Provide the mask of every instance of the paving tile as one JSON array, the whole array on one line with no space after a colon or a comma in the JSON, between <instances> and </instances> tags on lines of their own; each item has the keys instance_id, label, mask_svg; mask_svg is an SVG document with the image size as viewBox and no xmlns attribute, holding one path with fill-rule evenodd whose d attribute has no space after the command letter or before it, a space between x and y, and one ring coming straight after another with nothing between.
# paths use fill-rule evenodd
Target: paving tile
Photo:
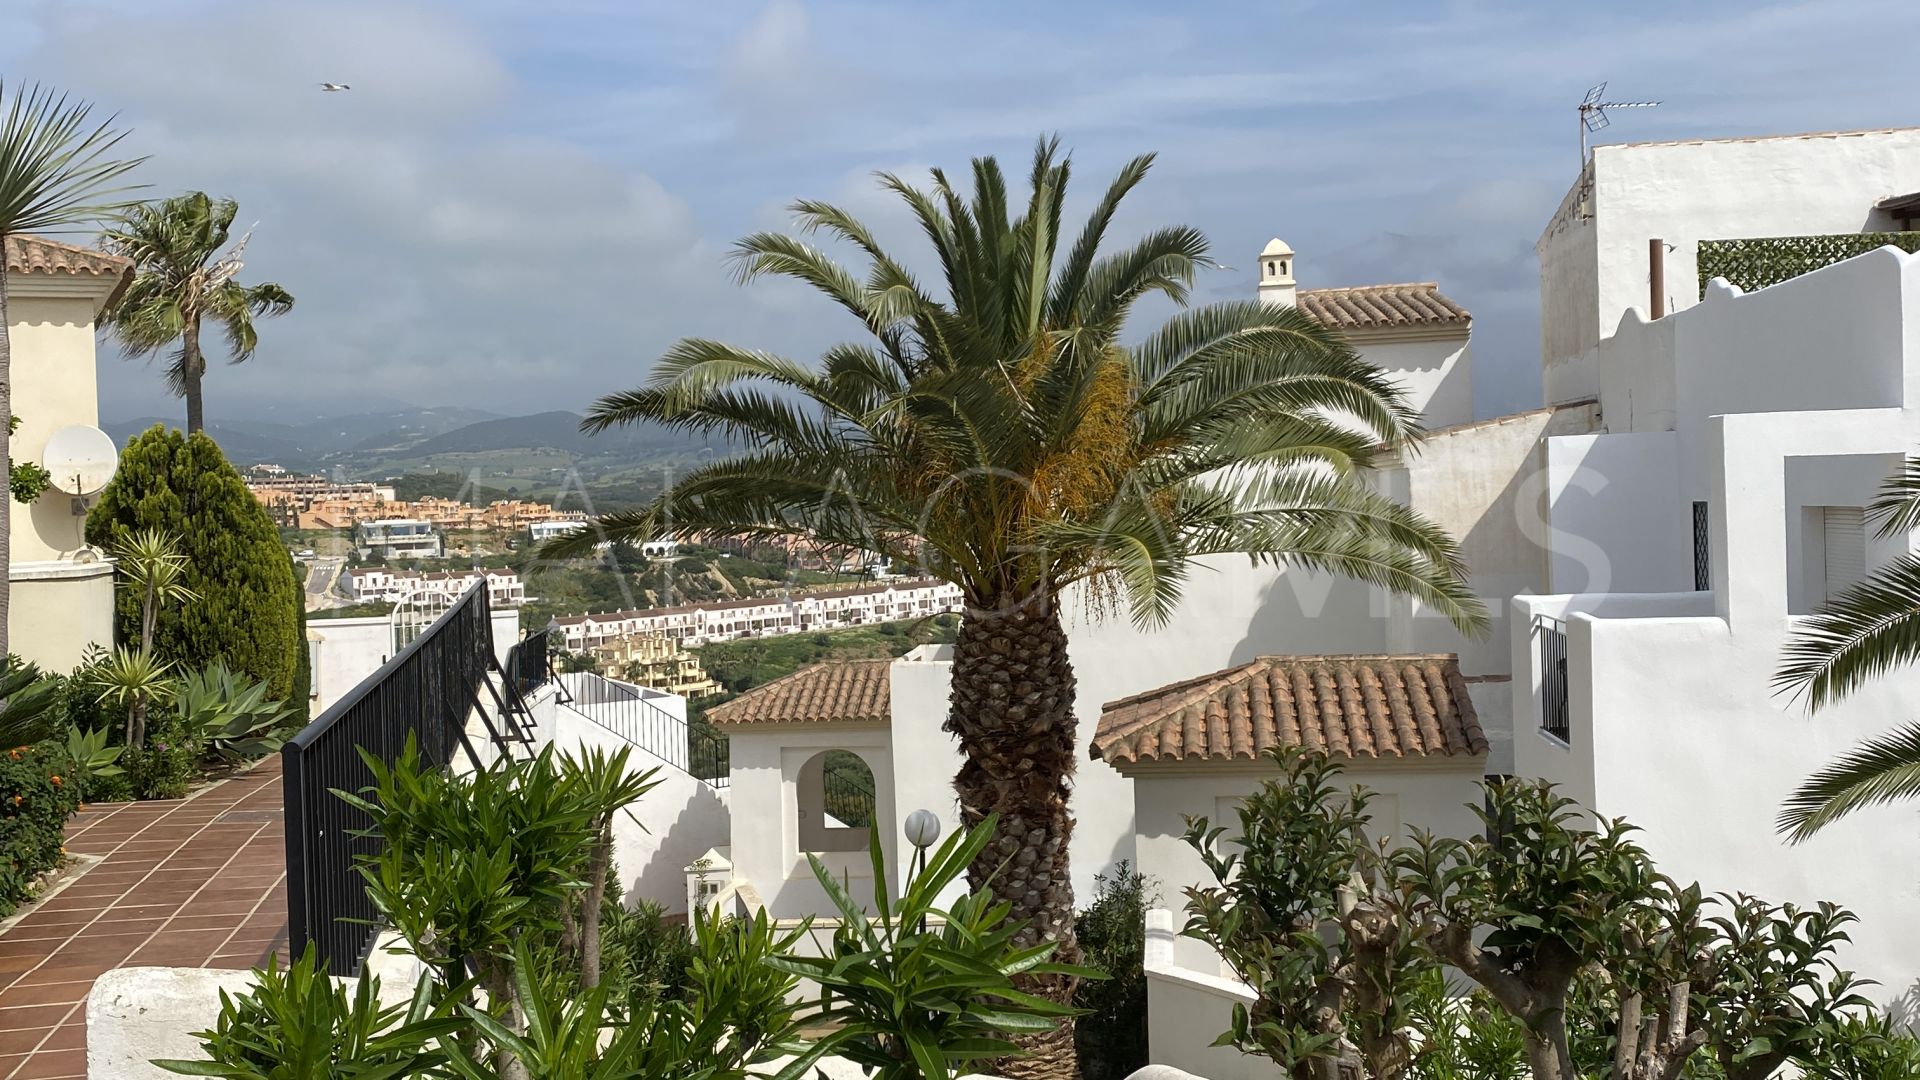
<instances>
[{"instance_id":1,"label":"paving tile","mask_svg":"<svg viewBox=\"0 0 1920 1080\"><path fill-rule=\"evenodd\" d=\"M0 1031L37 1030L43 1033L61 1024L73 1010L74 1006L68 1002L42 1005L11 1007L0 1007Z\"/></svg>"},{"instance_id":2,"label":"paving tile","mask_svg":"<svg viewBox=\"0 0 1920 1080\"><path fill-rule=\"evenodd\" d=\"M86 1055L83 1047L79 1049L35 1053L11 1073L11 1080L53 1080L86 1075ZM0 1066L0 1076L5 1074L4 1066Z\"/></svg>"}]
</instances>

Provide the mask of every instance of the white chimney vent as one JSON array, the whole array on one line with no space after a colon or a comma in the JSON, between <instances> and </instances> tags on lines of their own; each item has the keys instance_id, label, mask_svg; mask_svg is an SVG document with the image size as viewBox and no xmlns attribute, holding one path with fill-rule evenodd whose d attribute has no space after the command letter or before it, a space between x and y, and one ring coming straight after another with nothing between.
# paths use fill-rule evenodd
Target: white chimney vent
<instances>
[{"instance_id":1,"label":"white chimney vent","mask_svg":"<svg viewBox=\"0 0 1920 1080\"><path fill-rule=\"evenodd\" d=\"M1261 302L1269 305L1291 307L1296 305L1296 284L1293 271L1294 253L1292 248L1282 240L1276 238L1269 241L1260 254L1258 295Z\"/></svg>"}]
</instances>

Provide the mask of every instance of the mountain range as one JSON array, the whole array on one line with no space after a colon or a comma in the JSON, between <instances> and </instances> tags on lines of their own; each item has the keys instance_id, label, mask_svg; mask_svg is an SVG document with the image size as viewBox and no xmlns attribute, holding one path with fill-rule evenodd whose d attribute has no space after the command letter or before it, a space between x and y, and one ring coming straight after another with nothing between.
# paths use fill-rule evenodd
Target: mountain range
<instances>
[{"instance_id":1,"label":"mountain range","mask_svg":"<svg viewBox=\"0 0 1920 1080\"><path fill-rule=\"evenodd\" d=\"M519 416L504 416L470 408L401 408L294 419L264 418L210 418L206 430L237 467L266 462L297 471L325 472L351 478L381 478L413 471L433 471L453 466L489 466L511 459L562 460L597 474L680 460L703 452L710 443L704 437L648 424L588 435L579 431L580 415L562 410ZM107 422L103 427L118 445L156 424L179 427L178 419L147 416Z\"/></svg>"}]
</instances>

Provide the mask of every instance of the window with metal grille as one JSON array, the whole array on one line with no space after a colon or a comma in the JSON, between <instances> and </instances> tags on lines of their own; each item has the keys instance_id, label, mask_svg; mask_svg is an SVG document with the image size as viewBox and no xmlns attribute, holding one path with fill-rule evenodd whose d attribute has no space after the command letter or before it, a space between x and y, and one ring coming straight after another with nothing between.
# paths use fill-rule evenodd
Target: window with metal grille
<instances>
[{"instance_id":1,"label":"window with metal grille","mask_svg":"<svg viewBox=\"0 0 1920 1080\"><path fill-rule=\"evenodd\" d=\"M1692 505L1693 562L1694 591L1707 591L1711 588L1710 561L1709 502L1695 500Z\"/></svg>"},{"instance_id":2,"label":"window with metal grille","mask_svg":"<svg viewBox=\"0 0 1920 1080\"><path fill-rule=\"evenodd\" d=\"M1560 620L1542 616L1535 627L1539 641L1542 687L1540 730L1564 743L1570 743L1570 720L1567 659L1567 642L1564 624Z\"/></svg>"}]
</instances>

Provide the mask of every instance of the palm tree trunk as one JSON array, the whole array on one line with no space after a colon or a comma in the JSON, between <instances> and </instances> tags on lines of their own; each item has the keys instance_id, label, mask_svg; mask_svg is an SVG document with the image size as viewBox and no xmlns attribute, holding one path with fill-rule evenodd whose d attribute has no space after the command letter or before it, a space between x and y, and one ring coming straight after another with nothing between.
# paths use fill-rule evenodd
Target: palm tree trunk
<instances>
[{"instance_id":1,"label":"palm tree trunk","mask_svg":"<svg viewBox=\"0 0 1920 1080\"><path fill-rule=\"evenodd\" d=\"M0 231L0 476L11 477L10 437L11 425L11 351L4 250L6 234ZM0 661L9 655L8 623L10 614L10 531L12 499L9 491L5 514L0 514L0 565L7 568L7 576L0 580Z\"/></svg>"},{"instance_id":2,"label":"palm tree trunk","mask_svg":"<svg viewBox=\"0 0 1920 1080\"><path fill-rule=\"evenodd\" d=\"M183 327L181 364L182 380L181 390L186 403L187 417L187 434L203 431L204 424L202 390L202 377L204 369L204 360L199 341L199 321L197 316L190 316Z\"/></svg>"},{"instance_id":3,"label":"palm tree trunk","mask_svg":"<svg viewBox=\"0 0 1920 1080\"><path fill-rule=\"evenodd\" d=\"M963 616L954 650L948 730L957 736L966 759L955 780L963 822L971 829L990 814L999 814L998 833L969 870L969 884L976 889L987 886L1013 907L1012 918L1026 922L1020 942L1058 941L1053 960L1070 963L1079 961L1068 845L1074 824L1068 803L1076 762L1075 680L1054 596L1041 593L983 610L970 607ZM994 1071L1013 1080L1073 1080L1078 1074L1071 1022L1045 1033L1018 1040L1028 1056L998 1064ZM1023 988L1056 1001L1070 1001L1075 988L1072 978L1042 977L1022 980Z\"/></svg>"}]
</instances>

